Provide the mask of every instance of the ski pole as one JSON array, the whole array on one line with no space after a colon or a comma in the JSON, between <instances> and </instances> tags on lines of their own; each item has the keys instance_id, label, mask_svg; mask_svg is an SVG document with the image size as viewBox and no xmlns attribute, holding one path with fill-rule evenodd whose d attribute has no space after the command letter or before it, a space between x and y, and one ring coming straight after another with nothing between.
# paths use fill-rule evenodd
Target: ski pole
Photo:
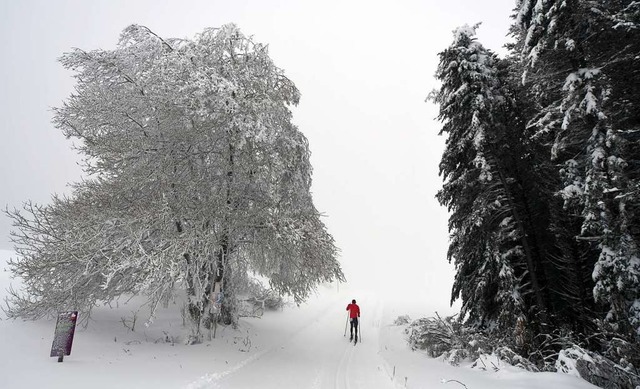
<instances>
[{"instance_id":1,"label":"ski pole","mask_svg":"<svg viewBox=\"0 0 640 389\"><path fill-rule=\"evenodd\" d=\"M362 336L360 320L358 320L358 324L359 336L359 340L361 344L362 342Z\"/></svg>"},{"instance_id":2,"label":"ski pole","mask_svg":"<svg viewBox=\"0 0 640 389\"><path fill-rule=\"evenodd\" d=\"M349 319L349 315L347 313L346 323L345 321L345 326L344 337L346 337L347 327Z\"/></svg>"}]
</instances>

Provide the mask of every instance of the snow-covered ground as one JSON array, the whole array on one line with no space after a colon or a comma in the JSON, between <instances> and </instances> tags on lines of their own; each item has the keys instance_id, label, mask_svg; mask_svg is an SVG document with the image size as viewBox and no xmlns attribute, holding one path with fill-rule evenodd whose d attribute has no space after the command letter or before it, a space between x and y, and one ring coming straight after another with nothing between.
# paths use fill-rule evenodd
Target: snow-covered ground
<instances>
[{"instance_id":1,"label":"snow-covered ground","mask_svg":"<svg viewBox=\"0 0 640 389\"><path fill-rule=\"evenodd\" d=\"M137 306L123 301L111 308L105 307L96 308L88 327L77 329L71 355L61 363L49 356L55 320L24 321L7 319L3 313L0 323L0 343L3 351L0 356L0 388L93 388L205 389L214 388L312 388L316 389L335 388L464 388L472 389L515 388L596 388L579 378L559 373L531 373L499 364L498 369L478 370L466 366L454 367L409 349L404 339L403 328L390 325L397 316L404 313L429 315L434 313L418 302L382 300L377 292L362 290L349 290L343 285L338 289L335 285L320 287L316 296L300 307L291 306L277 312L266 312L262 318L243 319L238 330L220 327L215 338L198 345L183 345L185 331L178 303L162 311L149 327L144 326L146 317L143 309L138 313L134 332L129 329ZM352 298L356 298L361 308L362 342L354 346L345 336L346 306ZM5 262L13 253L0 250L0 295L3 299L10 283L17 287L15 280L11 280Z\"/></svg>"}]
</instances>

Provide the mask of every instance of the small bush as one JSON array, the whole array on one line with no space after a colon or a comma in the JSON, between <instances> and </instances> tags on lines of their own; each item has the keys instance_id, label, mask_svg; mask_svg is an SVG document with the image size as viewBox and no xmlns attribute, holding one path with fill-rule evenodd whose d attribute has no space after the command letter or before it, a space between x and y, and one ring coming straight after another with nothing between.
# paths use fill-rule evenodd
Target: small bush
<instances>
[{"instance_id":1,"label":"small bush","mask_svg":"<svg viewBox=\"0 0 640 389\"><path fill-rule=\"evenodd\" d=\"M261 307L268 310L276 310L281 308L284 306L284 302L283 298L271 289L265 289L260 293L252 296L247 300L257 307Z\"/></svg>"},{"instance_id":2,"label":"small bush","mask_svg":"<svg viewBox=\"0 0 640 389\"><path fill-rule=\"evenodd\" d=\"M418 349L427 351L428 355L435 357L441 357L453 365L458 365L463 360L471 358L478 358L480 354L488 351L488 342L486 337L482 334L465 326L452 316L441 318L436 312L436 317L422 318L415 321L407 328L408 338L409 343L412 349Z\"/></svg>"},{"instance_id":3,"label":"small bush","mask_svg":"<svg viewBox=\"0 0 640 389\"><path fill-rule=\"evenodd\" d=\"M394 326L401 326L409 324L411 321L409 315L400 315L402 316L398 316L393 323Z\"/></svg>"},{"instance_id":4,"label":"small bush","mask_svg":"<svg viewBox=\"0 0 640 389\"><path fill-rule=\"evenodd\" d=\"M256 280L252 280L249 285L248 296L245 300L249 303L252 304L255 309L268 310L276 310L282 308L284 305L284 300L279 294L272 289L266 288L263 284Z\"/></svg>"},{"instance_id":5,"label":"small bush","mask_svg":"<svg viewBox=\"0 0 640 389\"><path fill-rule=\"evenodd\" d=\"M593 384L605 389L616 389L637 388L640 384L640 377L622 366L596 353L585 350L575 344L571 347L560 351L556 363L557 371L578 376Z\"/></svg>"},{"instance_id":6,"label":"small bush","mask_svg":"<svg viewBox=\"0 0 640 389\"><path fill-rule=\"evenodd\" d=\"M527 359L513 351L512 349L506 346L501 346L495 349L493 353L497 358L509 364L510 365L518 367L528 371L535 372L539 372L540 370L536 365Z\"/></svg>"}]
</instances>

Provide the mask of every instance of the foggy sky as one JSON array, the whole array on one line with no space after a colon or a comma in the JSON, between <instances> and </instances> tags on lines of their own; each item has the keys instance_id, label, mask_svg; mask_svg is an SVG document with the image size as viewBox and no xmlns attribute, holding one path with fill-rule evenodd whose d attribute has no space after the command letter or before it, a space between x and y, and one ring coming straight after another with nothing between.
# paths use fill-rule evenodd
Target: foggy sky
<instances>
[{"instance_id":1,"label":"foggy sky","mask_svg":"<svg viewBox=\"0 0 640 389\"><path fill-rule=\"evenodd\" d=\"M271 58L298 87L302 95L300 105L294 109L294 121L309 140L314 171L312 188L316 207L327 216L323 219L341 250L341 262L350 283L384 291L420 296L439 306L447 306L454 272L446 260L448 239L446 210L433 198L442 184L437 172L445 138L438 136L437 107L424 99L437 84L433 76L438 62L437 54L452 42L452 30L459 25L484 22L477 33L481 44L502 54L515 0L491 0L291 1L159 1L155 0L135 1L114 0L69 1L0 0L0 46L3 52L0 69L0 206L13 208L30 199L42 204L49 201L52 193L68 193L67 183L80 179L79 157L72 151L71 145L51 123L51 107L60 106L73 90L71 75L56 60L73 47L85 49L113 49L123 28L133 23L145 25L161 37L192 38L204 29L232 22L258 42L269 44ZM12 249L9 239L9 218L0 214L0 248Z\"/></svg>"}]
</instances>

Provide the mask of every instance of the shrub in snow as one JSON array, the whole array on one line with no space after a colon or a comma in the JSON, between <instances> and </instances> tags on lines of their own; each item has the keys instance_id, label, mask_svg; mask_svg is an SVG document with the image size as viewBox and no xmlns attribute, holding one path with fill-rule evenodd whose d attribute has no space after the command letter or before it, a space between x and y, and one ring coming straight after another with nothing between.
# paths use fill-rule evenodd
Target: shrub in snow
<instances>
[{"instance_id":1,"label":"shrub in snow","mask_svg":"<svg viewBox=\"0 0 640 389\"><path fill-rule=\"evenodd\" d=\"M616 336L613 334L612 338L604 342L603 343L607 346L603 353L604 356L609 359L616 362L626 370L629 371L638 372L637 371L632 362L640 360L640 348L637 343L633 343Z\"/></svg>"},{"instance_id":2,"label":"shrub in snow","mask_svg":"<svg viewBox=\"0 0 640 389\"><path fill-rule=\"evenodd\" d=\"M565 329L557 329L548 333L540 333L533 337L529 343L521 352L526 355L528 360L534 364L542 371L556 371L555 364L560 350L568 348L579 342L574 333Z\"/></svg>"},{"instance_id":3,"label":"shrub in snow","mask_svg":"<svg viewBox=\"0 0 640 389\"><path fill-rule=\"evenodd\" d=\"M585 350L578 346L574 345L559 352L556 366L557 371L581 377L593 384L606 389L615 389L636 388L640 386L640 377L636 373L629 370L598 354Z\"/></svg>"},{"instance_id":4,"label":"shrub in snow","mask_svg":"<svg viewBox=\"0 0 640 389\"><path fill-rule=\"evenodd\" d=\"M265 288L261 285L251 291L251 296L246 300L251 303L254 307L262 309L275 310L282 308L284 305L284 301L282 297L277 292L272 289Z\"/></svg>"},{"instance_id":5,"label":"shrub in snow","mask_svg":"<svg viewBox=\"0 0 640 389\"><path fill-rule=\"evenodd\" d=\"M507 363L510 365L521 368L528 371L536 372L540 371L538 367L533 363L515 352L510 348L506 346L497 347L493 352L492 355L498 358L498 359Z\"/></svg>"},{"instance_id":6,"label":"shrub in snow","mask_svg":"<svg viewBox=\"0 0 640 389\"><path fill-rule=\"evenodd\" d=\"M486 371L499 371L502 364L502 361L494 354L481 354L473 363L470 368Z\"/></svg>"},{"instance_id":7,"label":"shrub in snow","mask_svg":"<svg viewBox=\"0 0 640 389\"><path fill-rule=\"evenodd\" d=\"M393 325L398 326L406 325L410 323L411 321L409 315L400 315L402 316L398 316L393 323Z\"/></svg>"},{"instance_id":8,"label":"shrub in snow","mask_svg":"<svg viewBox=\"0 0 640 389\"><path fill-rule=\"evenodd\" d=\"M443 318L436 314L436 317L423 318L415 320L407 329L408 339L410 345L413 350L419 349L427 351L428 355L435 357L441 357L449 363L453 365L458 365L463 360L471 358L478 358L480 354L489 349L487 337L480 333L463 325L460 321L455 319L455 315Z\"/></svg>"},{"instance_id":9,"label":"shrub in snow","mask_svg":"<svg viewBox=\"0 0 640 389\"><path fill-rule=\"evenodd\" d=\"M445 352L450 351L458 338L456 329L452 321L453 317L447 317L443 320L439 316L436 318L432 317L426 318L421 318L416 320L408 327L406 331L409 335L408 340L411 347L414 350L418 349L427 351L430 356L437 357Z\"/></svg>"}]
</instances>

